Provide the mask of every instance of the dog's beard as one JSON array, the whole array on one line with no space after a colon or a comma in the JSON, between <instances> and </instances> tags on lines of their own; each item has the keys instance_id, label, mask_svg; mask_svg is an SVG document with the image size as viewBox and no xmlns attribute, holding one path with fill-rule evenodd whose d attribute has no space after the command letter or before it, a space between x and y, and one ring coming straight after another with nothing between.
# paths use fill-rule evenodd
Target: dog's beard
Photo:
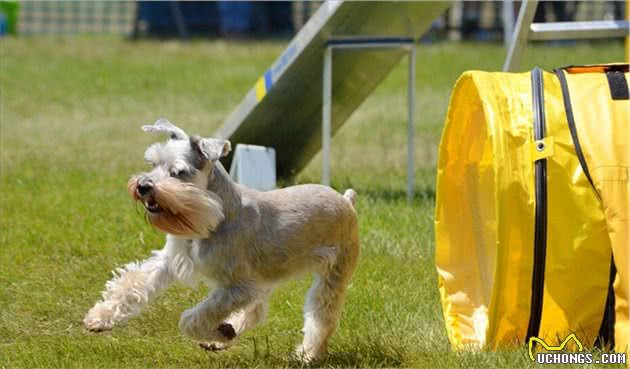
<instances>
[{"instance_id":1,"label":"dog's beard","mask_svg":"<svg viewBox=\"0 0 630 369\"><path fill-rule=\"evenodd\" d=\"M192 184L180 181L169 177L154 184L151 199L158 205L158 211L154 212L146 211L151 225L164 232L178 236L196 238L204 238L209 236L210 232L214 231L224 219L222 203L216 194L199 188ZM137 191L138 177L132 177L128 183L128 192L136 201L143 202Z\"/></svg>"}]
</instances>

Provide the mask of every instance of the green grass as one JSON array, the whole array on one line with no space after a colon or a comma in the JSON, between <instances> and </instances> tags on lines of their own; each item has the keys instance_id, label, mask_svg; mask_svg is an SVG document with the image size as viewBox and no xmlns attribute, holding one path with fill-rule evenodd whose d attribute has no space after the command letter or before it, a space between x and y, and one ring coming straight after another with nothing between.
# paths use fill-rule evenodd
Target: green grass
<instances>
[{"instance_id":1,"label":"green grass","mask_svg":"<svg viewBox=\"0 0 630 369\"><path fill-rule=\"evenodd\" d=\"M192 132L210 135L283 48L284 42L229 43L219 42L127 42L112 37L19 39L5 38L0 42L0 172L0 367L276 367L297 366L288 355L301 339L301 304L310 280L294 281L274 293L267 322L243 336L238 346L219 354L205 353L176 330L180 313L202 299L206 291L173 287L141 316L109 333L88 334L80 321L95 301L114 267L149 255L150 250L161 247L164 236L150 229L135 212L124 190L129 175L144 168L142 152L156 137L142 133L138 127L164 115ZM521 367L531 365L524 349L493 353L459 353L451 350L446 337L438 298L433 239L434 173L438 142L451 88L460 73L468 69L499 70L505 50L498 45L444 43L419 47L417 71L417 195L412 204L405 202L406 67L401 64L349 120L333 141L333 185L340 190L351 185L357 190L363 254L351 287L340 328L330 344L331 356L321 365L328 367ZM624 54L622 43L565 47L534 47L527 51L524 69L536 64L546 68L570 64L620 61ZM320 172L319 155L294 181L318 182Z\"/></svg>"}]
</instances>

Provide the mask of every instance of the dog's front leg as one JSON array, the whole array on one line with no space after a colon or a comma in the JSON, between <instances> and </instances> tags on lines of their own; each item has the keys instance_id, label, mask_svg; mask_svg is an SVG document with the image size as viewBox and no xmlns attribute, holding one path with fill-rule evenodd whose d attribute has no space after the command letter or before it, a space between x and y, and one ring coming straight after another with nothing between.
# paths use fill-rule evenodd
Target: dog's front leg
<instances>
[{"instance_id":1,"label":"dog's front leg","mask_svg":"<svg viewBox=\"0 0 630 369\"><path fill-rule=\"evenodd\" d=\"M241 282L232 285L228 287L219 287L211 293L209 297L194 307L185 311L181 316L179 324L180 330L186 335L193 339L200 341L227 342L236 337L236 332L233 326L225 321L231 313L244 308L260 297L261 292L253 283Z\"/></svg>"},{"instance_id":2,"label":"dog's front leg","mask_svg":"<svg viewBox=\"0 0 630 369\"><path fill-rule=\"evenodd\" d=\"M111 330L115 324L121 323L140 313L141 309L154 299L157 295L174 281L173 273L169 270L167 248L159 251L155 251L152 257L141 262L132 262L116 270L114 278L106 283L106 289L102 292L103 299L90 309L83 321L87 329L91 331Z\"/></svg>"}]
</instances>

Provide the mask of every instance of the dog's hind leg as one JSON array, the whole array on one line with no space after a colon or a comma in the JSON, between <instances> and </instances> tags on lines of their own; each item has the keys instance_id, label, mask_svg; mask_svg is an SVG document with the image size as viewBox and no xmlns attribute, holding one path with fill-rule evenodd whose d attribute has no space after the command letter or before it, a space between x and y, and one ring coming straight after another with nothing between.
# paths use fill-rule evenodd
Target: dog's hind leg
<instances>
[{"instance_id":1,"label":"dog's hind leg","mask_svg":"<svg viewBox=\"0 0 630 369\"><path fill-rule=\"evenodd\" d=\"M226 319L225 323L231 325L237 337L264 320L266 317L268 309L268 302L271 290L268 293L247 307L239 310L233 313ZM199 345L206 350L215 351L225 350L234 344L235 340L232 340L224 342L203 342Z\"/></svg>"},{"instance_id":2,"label":"dog's hind leg","mask_svg":"<svg viewBox=\"0 0 630 369\"><path fill-rule=\"evenodd\" d=\"M116 324L121 323L136 315L163 290L173 282L174 278L169 269L165 250L154 251L154 255L150 258L141 262L132 262L114 272L114 278L107 282L102 301L97 302L93 308L89 310L83 322L87 329L91 331L98 331L109 330Z\"/></svg>"},{"instance_id":3,"label":"dog's hind leg","mask_svg":"<svg viewBox=\"0 0 630 369\"><path fill-rule=\"evenodd\" d=\"M253 327L264 320L266 317L268 309L268 302L271 291L268 292L259 299L244 309L242 309L230 315L230 317L225 321L232 326L237 336L242 334L247 330Z\"/></svg>"},{"instance_id":4,"label":"dog's hind leg","mask_svg":"<svg viewBox=\"0 0 630 369\"><path fill-rule=\"evenodd\" d=\"M316 273L314 282L307 295L304 310L304 341L298 348L296 353L299 359L308 362L315 360L326 354L328 340L337 328L346 294L347 288L356 265L358 254L358 241L339 254L331 268L324 272Z\"/></svg>"},{"instance_id":5,"label":"dog's hind leg","mask_svg":"<svg viewBox=\"0 0 630 369\"><path fill-rule=\"evenodd\" d=\"M236 332L234 328L226 322L232 313L246 308L261 298L262 294L266 291L260 289L255 282L248 280L242 280L227 286L219 286L211 292L206 299L195 306L183 312L180 318L179 326L182 333L197 341L222 342L230 341L236 337Z\"/></svg>"}]
</instances>

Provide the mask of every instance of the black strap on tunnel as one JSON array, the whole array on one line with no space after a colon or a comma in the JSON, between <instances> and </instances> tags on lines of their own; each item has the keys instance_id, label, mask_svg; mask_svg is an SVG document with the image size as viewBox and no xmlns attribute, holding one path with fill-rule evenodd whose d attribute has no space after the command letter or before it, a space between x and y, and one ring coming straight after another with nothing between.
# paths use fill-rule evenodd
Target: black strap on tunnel
<instances>
[{"instance_id":1,"label":"black strap on tunnel","mask_svg":"<svg viewBox=\"0 0 630 369\"><path fill-rule=\"evenodd\" d=\"M610 272L608 285L607 298L605 304L604 312L597 339L595 343L597 347L614 347L614 334L616 317L615 314L615 295L613 285L616 275L616 268L613 257L611 256ZM574 117L567 80L565 74L564 69L556 69L554 72L559 80L563 97L564 107L568 125L576 153L581 166L585 174L596 194L598 193L594 185L580 144ZM609 73L620 73L627 72L628 65L616 66L608 67L602 71L608 76Z\"/></svg>"},{"instance_id":2,"label":"black strap on tunnel","mask_svg":"<svg viewBox=\"0 0 630 369\"><path fill-rule=\"evenodd\" d=\"M535 193L535 218L534 241L534 265L533 263L530 315L527 332L526 343L533 337L537 337L539 333L543 307L544 281L546 257L547 227L547 160L543 158L536 161L534 169ZM543 74L541 69L535 68L531 73L531 84L534 120L533 124L534 140L539 141L545 139L545 115ZM536 143L537 150L544 150L544 143Z\"/></svg>"},{"instance_id":3,"label":"black strap on tunnel","mask_svg":"<svg viewBox=\"0 0 630 369\"><path fill-rule=\"evenodd\" d=\"M577 156L583 171L588 180L594 188L593 182L587 165L584 156L579 140L575 123L567 81L563 69L555 69L554 72L559 80L562 92L565 111L570 132L576 153Z\"/></svg>"},{"instance_id":4,"label":"black strap on tunnel","mask_svg":"<svg viewBox=\"0 0 630 369\"><path fill-rule=\"evenodd\" d=\"M610 273L609 278L607 296L603 318L600 327L597 340L596 340L594 345L603 349L608 348L614 348L615 344L615 334L614 336L616 318L615 309L615 294L613 285L616 275L616 268L613 257L611 257Z\"/></svg>"},{"instance_id":5,"label":"black strap on tunnel","mask_svg":"<svg viewBox=\"0 0 630 369\"><path fill-rule=\"evenodd\" d=\"M618 70L610 70L606 72L606 76L608 81L611 97L614 100L630 100L630 94L627 81L625 75L622 71Z\"/></svg>"}]
</instances>

